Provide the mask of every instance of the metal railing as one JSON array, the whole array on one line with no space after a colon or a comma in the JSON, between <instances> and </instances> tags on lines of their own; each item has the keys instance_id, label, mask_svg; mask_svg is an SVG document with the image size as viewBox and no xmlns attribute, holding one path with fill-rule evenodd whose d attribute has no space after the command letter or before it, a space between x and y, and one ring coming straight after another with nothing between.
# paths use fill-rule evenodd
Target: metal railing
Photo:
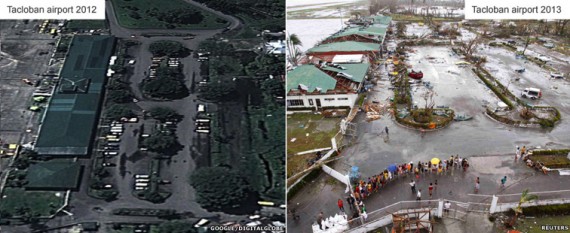
<instances>
[{"instance_id":1,"label":"metal railing","mask_svg":"<svg viewBox=\"0 0 570 233\"><path fill-rule=\"evenodd\" d=\"M377 225L386 225L392 222L392 214L397 213L401 211L423 209L431 209L429 210L437 209L439 200L424 200L422 201L401 201L382 208L377 210L372 211L367 213L367 218L364 220L361 215L359 218L352 219L348 221L350 229L350 231L359 229L363 229L372 230L377 228ZM370 226L371 229L366 229ZM371 224L376 222L377 224Z\"/></svg>"}]
</instances>

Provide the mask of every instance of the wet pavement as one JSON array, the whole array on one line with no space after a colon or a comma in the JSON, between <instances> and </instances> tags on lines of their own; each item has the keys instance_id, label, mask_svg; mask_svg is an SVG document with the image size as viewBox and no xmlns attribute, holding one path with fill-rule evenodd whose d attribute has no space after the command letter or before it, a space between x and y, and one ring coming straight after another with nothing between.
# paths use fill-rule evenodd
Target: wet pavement
<instances>
[{"instance_id":1,"label":"wet pavement","mask_svg":"<svg viewBox=\"0 0 570 233\"><path fill-rule=\"evenodd\" d=\"M566 176L561 176L554 172L545 175L529 168L520 161L514 162L514 154L483 156L476 156L469 159L471 165L465 173L460 169L452 170L443 175L431 174L422 174L419 180L409 176L397 178L386 184L385 188L367 198L364 202L368 213L381 208L400 201L415 201L415 196L411 191L409 184L411 179L416 180L417 188L422 190L422 200L429 200L446 199L465 203L469 202L491 204L491 195L500 195L517 194L528 188L532 192L550 191L570 188L570 179ZM329 175L321 174L318 178L292 199L289 199L289 208L296 208L296 212L301 218L297 221L288 221L288 230L302 233L311 231L311 225L316 219L317 214L322 210L325 217L331 216L339 212L336 202L339 198L346 199L345 186L337 182L331 182ZM539 194L539 199L544 200L558 198L570 198L570 192L548 194ZM515 202L520 198L516 195L511 196L499 196L499 203ZM434 184L437 179L438 184L430 198L427 190L430 182ZM480 177L480 191L475 196L474 185L476 177ZM504 176L508 176L505 189L500 187L500 179ZM454 203L451 208L457 208ZM362 177L365 177L373 174L367 174ZM349 209L346 203L344 208Z\"/></svg>"},{"instance_id":2,"label":"wet pavement","mask_svg":"<svg viewBox=\"0 0 570 233\"><path fill-rule=\"evenodd\" d=\"M469 121L453 122L448 126L442 129L426 133L423 137L418 131L399 126L387 113L379 121L365 122L363 113L359 113L354 121L358 128L358 137L355 145L347 148L342 152L345 157L341 160L344 165L334 168L346 171L350 166L359 166L362 174L372 174L380 168L385 168L388 164L422 160L425 161L434 157L448 157L452 154L467 157L474 155L491 155L511 153L517 145L532 147L565 148L570 147L570 121L566 120L570 106L562 105L569 99L563 99L556 96L551 97L554 106L558 107L562 114L562 121L552 129L528 128L517 128L502 124L485 116L483 104L487 102L496 103L498 99L473 73L469 68L458 68L455 64L460 58L450 54L449 48L443 47L417 47L409 59L414 68L424 72L424 81L431 82L437 95L434 99L436 105L447 105L458 113L472 115L473 119ZM369 95L368 99L378 101L382 104L389 104L389 98L394 94L386 88L390 85L388 79L384 77ZM412 87L414 103L421 107L426 103L420 96L425 92L425 87ZM437 58L444 63L416 62L429 55ZM390 130L389 139L381 132L387 126ZM446 71L452 69L457 69L459 73L455 75ZM556 100L560 100L559 104L555 105Z\"/></svg>"}]
</instances>

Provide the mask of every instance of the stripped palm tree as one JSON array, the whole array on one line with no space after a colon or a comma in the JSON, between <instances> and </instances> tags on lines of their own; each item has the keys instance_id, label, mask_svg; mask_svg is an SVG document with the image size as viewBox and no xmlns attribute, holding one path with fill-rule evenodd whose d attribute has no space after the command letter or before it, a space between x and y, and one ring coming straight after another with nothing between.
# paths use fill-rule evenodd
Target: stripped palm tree
<instances>
[{"instance_id":1,"label":"stripped palm tree","mask_svg":"<svg viewBox=\"0 0 570 233\"><path fill-rule=\"evenodd\" d=\"M538 199L538 196L533 194L529 194L529 190L527 189L522 192L518 205L514 208L512 209L515 211L515 215L511 220L510 225L513 226L515 225L519 215L522 214L523 214L523 210L522 205L525 203L527 203Z\"/></svg>"},{"instance_id":2,"label":"stripped palm tree","mask_svg":"<svg viewBox=\"0 0 570 233\"><path fill-rule=\"evenodd\" d=\"M302 54L298 46L302 46L302 43L299 38L296 34L290 34L288 40L289 58L289 62L295 66L298 64L302 56Z\"/></svg>"}]
</instances>

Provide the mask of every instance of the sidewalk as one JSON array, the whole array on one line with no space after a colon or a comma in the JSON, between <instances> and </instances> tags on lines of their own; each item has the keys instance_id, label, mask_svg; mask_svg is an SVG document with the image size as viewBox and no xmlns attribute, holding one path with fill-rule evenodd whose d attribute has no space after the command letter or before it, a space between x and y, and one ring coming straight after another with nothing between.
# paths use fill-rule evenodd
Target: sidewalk
<instances>
[{"instance_id":1,"label":"sidewalk","mask_svg":"<svg viewBox=\"0 0 570 233\"><path fill-rule=\"evenodd\" d=\"M519 161L515 163L512 155L503 156L477 156L469 158L470 166L466 173L459 169L445 175L423 174L417 182L417 189L422 189L422 200L433 200L443 198L462 202L491 203L491 195L500 195L520 193L527 188L532 192L563 190L570 186L570 178L563 176L559 176L556 171L545 175L529 168ZM288 201L290 209L298 204L296 211L301 219L297 221L288 221L287 230L300 233L311 232L311 226L316 220L318 213L322 211L325 217L333 215L339 211L336 203L339 198L345 200L347 196L344 185L339 182L330 182L331 177L323 173L310 185L305 188L294 197ZM397 178L389 183L377 193L372 195L364 201L367 211L370 212L400 201L408 201L415 200L415 194L412 194L409 184L412 176ZM570 192L562 194L539 195L539 199L560 198L570 198ZM428 187L430 182L434 183L437 178L438 186L435 190L431 199L428 194ZM518 201L517 196L499 197L499 203ZM474 183L476 177L480 177L481 186L478 195L474 195ZM503 176L507 176L506 188L500 188L500 180ZM378 172L384 169L379 167Z\"/></svg>"}]
</instances>

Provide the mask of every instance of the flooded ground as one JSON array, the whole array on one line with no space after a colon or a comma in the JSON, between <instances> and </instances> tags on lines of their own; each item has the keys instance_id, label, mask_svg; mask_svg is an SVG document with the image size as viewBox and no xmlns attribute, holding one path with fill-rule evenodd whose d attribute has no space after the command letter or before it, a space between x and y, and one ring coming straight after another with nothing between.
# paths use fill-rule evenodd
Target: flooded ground
<instances>
[{"instance_id":1,"label":"flooded ground","mask_svg":"<svg viewBox=\"0 0 570 233\"><path fill-rule=\"evenodd\" d=\"M343 21L339 18L335 19L313 19L287 20L287 29L290 34L296 34L302 42L302 46L299 46L299 49L304 52L316 45L320 41L326 38L330 35L340 30L344 24L341 22L346 22L347 18L343 19Z\"/></svg>"},{"instance_id":2,"label":"flooded ground","mask_svg":"<svg viewBox=\"0 0 570 233\"><path fill-rule=\"evenodd\" d=\"M429 27L425 25L421 25L421 26L417 23L413 23L411 24L407 24L406 26L406 30L405 32L406 36L410 36L423 37L428 35L432 33L432 31Z\"/></svg>"},{"instance_id":3,"label":"flooded ground","mask_svg":"<svg viewBox=\"0 0 570 233\"><path fill-rule=\"evenodd\" d=\"M425 161L434 157L446 158L453 154L458 154L462 156L508 154L513 153L516 145L548 147L570 147L570 137L567 133L570 129L570 123L567 119L570 108L568 104L568 92L563 93L555 92L547 93L543 100L546 104L558 107L562 114L562 121L552 129L539 129L516 128L499 123L491 119L484 114L484 103L498 103L498 98L474 75L470 68L459 68L454 64L461 60L458 56L452 55L450 47L413 47L414 52L410 53L409 62L415 70L422 70L424 74L423 82L429 81L437 95L435 99L436 105L447 105L460 114L468 114L474 116L473 120L461 122L453 122L446 128L433 132L428 132L423 138L418 131L408 129L397 125L387 114L379 120L366 123L364 115L358 115L354 122L358 125L358 133L357 144L342 151L345 156L342 163L337 163L336 168L341 172L352 166L359 166L364 176L374 174L391 163L400 163L408 161ZM386 87L390 86L388 79L384 77L369 95L369 99L377 100L382 104L387 104L393 92ZM417 85L412 88L413 94L413 101L421 107L426 103L420 95L425 92L425 86ZM520 82L534 82L541 87L545 87L552 85L539 83L540 77L531 77ZM529 66L529 75L542 72ZM388 138L381 130L388 126L390 134ZM548 80L543 72L541 77L546 81L558 82L560 80ZM505 67L499 66L501 72L511 72ZM517 89L516 85L511 84L510 89ZM497 61L492 61L488 63L496 65ZM431 63L426 57L431 57Z\"/></svg>"}]
</instances>

